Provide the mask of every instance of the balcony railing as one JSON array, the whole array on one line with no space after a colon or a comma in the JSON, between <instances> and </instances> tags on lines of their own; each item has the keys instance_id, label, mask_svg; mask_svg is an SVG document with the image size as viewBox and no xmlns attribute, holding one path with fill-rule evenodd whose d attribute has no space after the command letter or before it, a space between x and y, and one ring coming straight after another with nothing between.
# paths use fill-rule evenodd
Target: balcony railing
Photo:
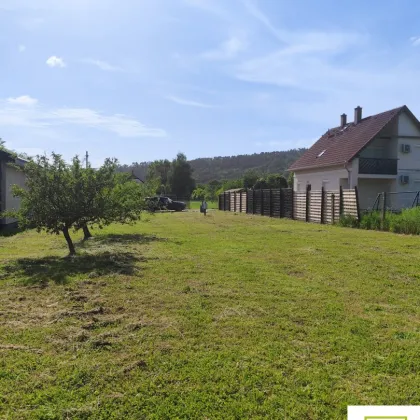
<instances>
[{"instance_id":1,"label":"balcony railing","mask_svg":"<svg viewBox=\"0 0 420 420\"><path fill-rule=\"evenodd\" d=\"M366 174L387 175L397 175L397 159L367 158L359 158L359 174Z\"/></svg>"}]
</instances>

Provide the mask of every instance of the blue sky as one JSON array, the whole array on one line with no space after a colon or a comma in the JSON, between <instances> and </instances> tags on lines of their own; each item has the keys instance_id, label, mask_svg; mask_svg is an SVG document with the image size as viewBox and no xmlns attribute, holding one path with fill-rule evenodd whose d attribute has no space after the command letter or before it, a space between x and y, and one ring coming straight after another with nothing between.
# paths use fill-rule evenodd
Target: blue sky
<instances>
[{"instance_id":1,"label":"blue sky","mask_svg":"<svg viewBox=\"0 0 420 420\"><path fill-rule=\"evenodd\" d=\"M190 158L241 154L308 146L328 128L338 125L340 113L346 112L352 120L354 106L361 105L365 116L405 104L420 117L420 4L415 1L353 1L212 0L0 0L0 135L9 147L29 154L57 151L67 158L88 151L95 166L107 157L116 157L123 163L173 157L181 150Z\"/></svg>"}]
</instances>

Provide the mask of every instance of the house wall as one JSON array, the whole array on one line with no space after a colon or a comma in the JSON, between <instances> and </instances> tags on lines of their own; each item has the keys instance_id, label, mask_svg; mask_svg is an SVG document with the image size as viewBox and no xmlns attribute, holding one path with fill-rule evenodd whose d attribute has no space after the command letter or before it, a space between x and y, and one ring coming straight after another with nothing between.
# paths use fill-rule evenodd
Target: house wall
<instances>
[{"instance_id":1,"label":"house wall","mask_svg":"<svg viewBox=\"0 0 420 420\"><path fill-rule=\"evenodd\" d=\"M358 181L359 205L361 210L371 209L374 204L378 194L384 192L392 192L395 188L395 180L387 179L361 178Z\"/></svg>"},{"instance_id":2,"label":"house wall","mask_svg":"<svg viewBox=\"0 0 420 420\"><path fill-rule=\"evenodd\" d=\"M404 113L400 115L398 123L398 144L397 148L398 160L398 176L396 184L396 192L419 191L420 189L420 130L413 122L410 117ZM402 175L409 175L409 184L401 184L399 177ZM409 144L411 148L410 153L404 153L400 150L403 144ZM402 136L412 136L409 138Z\"/></svg>"},{"instance_id":3,"label":"house wall","mask_svg":"<svg viewBox=\"0 0 420 420\"><path fill-rule=\"evenodd\" d=\"M294 191L305 191L308 184L310 184L312 190L319 190L323 187L327 190L338 190L340 187L340 183L346 184L348 179L348 173L343 165L329 168L299 171L295 171L294 184Z\"/></svg>"},{"instance_id":4,"label":"house wall","mask_svg":"<svg viewBox=\"0 0 420 420\"><path fill-rule=\"evenodd\" d=\"M9 210L18 209L20 205L20 199L16 197L13 197L12 190L12 186L15 184L23 187L25 184L25 177L24 173L8 165L4 162L2 162L1 175L2 173L3 210ZM2 224L10 224L15 222L17 220L9 218L6 218L1 221Z\"/></svg>"}]
</instances>

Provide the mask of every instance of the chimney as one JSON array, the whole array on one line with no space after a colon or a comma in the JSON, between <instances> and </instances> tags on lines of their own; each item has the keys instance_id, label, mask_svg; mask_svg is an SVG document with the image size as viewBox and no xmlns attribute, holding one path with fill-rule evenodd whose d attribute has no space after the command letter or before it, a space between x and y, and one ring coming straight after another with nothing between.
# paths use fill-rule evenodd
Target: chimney
<instances>
[{"instance_id":1,"label":"chimney","mask_svg":"<svg viewBox=\"0 0 420 420\"><path fill-rule=\"evenodd\" d=\"M361 121L362 117L362 108L359 106L355 108L354 117L354 124L358 124Z\"/></svg>"},{"instance_id":2,"label":"chimney","mask_svg":"<svg viewBox=\"0 0 420 420\"><path fill-rule=\"evenodd\" d=\"M347 123L347 116L344 112L341 116L341 127L344 127Z\"/></svg>"}]
</instances>

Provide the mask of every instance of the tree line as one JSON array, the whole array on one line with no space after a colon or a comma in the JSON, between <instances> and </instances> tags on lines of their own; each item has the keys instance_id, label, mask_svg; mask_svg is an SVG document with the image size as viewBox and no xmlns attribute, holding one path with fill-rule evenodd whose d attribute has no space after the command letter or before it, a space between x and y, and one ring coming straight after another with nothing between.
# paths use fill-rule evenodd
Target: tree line
<instances>
[{"instance_id":1,"label":"tree line","mask_svg":"<svg viewBox=\"0 0 420 420\"><path fill-rule=\"evenodd\" d=\"M251 188L258 189L268 189L287 188L293 186L293 174L289 173L288 178L281 174L262 174L254 170L247 170L242 177L234 180L227 180L221 181L213 180L206 184L198 184L196 189L193 192L191 198L195 200L204 200L213 201L217 200L218 196L225 191L232 189L242 188L251 189Z\"/></svg>"},{"instance_id":2,"label":"tree line","mask_svg":"<svg viewBox=\"0 0 420 420\"><path fill-rule=\"evenodd\" d=\"M285 151L257 153L248 155L243 155L207 158L200 158L188 161L194 175L197 184L207 184L212 181L237 180L241 178L246 171L253 170L259 174L286 173L288 167L300 157L307 149L302 148ZM130 165L120 165L119 170L127 172L133 172L141 179L146 179L148 172L148 168L153 162L135 162Z\"/></svg>"}]
</instances>

